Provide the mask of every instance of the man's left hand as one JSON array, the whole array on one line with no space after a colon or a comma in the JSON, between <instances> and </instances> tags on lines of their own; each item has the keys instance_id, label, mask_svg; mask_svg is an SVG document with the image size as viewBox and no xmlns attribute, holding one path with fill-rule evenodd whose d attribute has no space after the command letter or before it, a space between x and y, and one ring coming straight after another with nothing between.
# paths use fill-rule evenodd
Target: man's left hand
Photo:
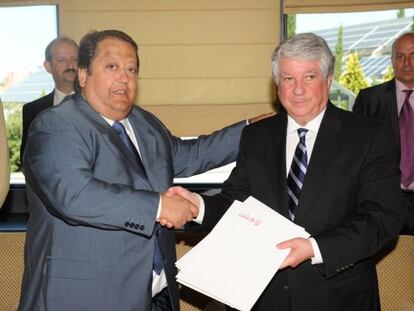
<instances>
[{"instance_id":1,"label":"man's left hand","mask_svg":"<svg viewBox=\"0 0 414 311\"><path fill-rule=\"evenodd\" d=\"M287 267L291 267L294 268L303 262L313 257L314 257L313 247L309 239L299 238L293 238L295 239L288 240L278 244L276 248L283 249L290 248L289 254L285 260L282 264L279 269L283 269Z\"/></svg>"}]
</instances>

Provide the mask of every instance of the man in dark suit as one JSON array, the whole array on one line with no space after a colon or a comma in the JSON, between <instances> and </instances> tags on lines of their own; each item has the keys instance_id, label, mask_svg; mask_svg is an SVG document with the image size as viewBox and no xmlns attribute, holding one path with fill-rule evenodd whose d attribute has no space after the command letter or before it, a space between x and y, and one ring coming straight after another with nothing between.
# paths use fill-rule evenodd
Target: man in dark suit
<instances>
[{"instance_id":1,"label":"man in dark suit","mask_svg":"<svg viewBox=\"0 0 414 311\"><path fill-rule=\"evenodd\" d=\"M36 116L42 111L50 107L58 105L66 96L74 93L73 89L73 85L76 75L78 46L76 42L68 37L63 36L53 39L48 45L45 50L45 59L43 64L46 71L52 75L55 84L55 88L51 93L36 100L28 103L23 106L23 125L22 138L20 150L20 158L22 161L27 138L27 135L30 125Z\"/></svg>"},{"instance_id":2,"label":"man in dark suit","mask_svg":"<svg viewBox=\"0 0 414 311\"><path fill-rule=\"evenodd\" d=\"M395 75L395 79L376 86L361 90L356 99L352 111L379 118L383 122L389 123L395 137L400 156L401 182L401 196L406 211L405 222L401 233L414 235L414 111L414 94L412 94L414 89L414 33L410 32L402 35L395 40L392 46L392 62ZM407 103L409 122L412 126L403 131L408 135L400 135L400 128L404 126L400 121L401 111L404 111L403 106ZM407 157L408 161L403 160Z\"/></svg>"},{"instance_id":3,"label":"man in dark suit","mask_svg":"<svg viewBox=\"0 0 414 311\"><path fill-rule=\"evenodd\" d=\"M399 203L399 173L394 139L387 127L376 120L336 108L328 99L335 60L325 40L315 34L299 34L282 42L273 54L273 71L280 101L288 113L280 113L273 117L245 128L242 134L237 164L229 178L224 184L222 193L212 197L204 196L205 212L203 224L214 225L234 200L244 201L248 196L253 196L278 212L306 229L311 235L310 239L297 238L280 243L277 247L281 249L290 248L290 253L254 306L253 310L307 311L312 310L325 311L380 310L376 271L373 257L385 244L398 235L402 222L402 212ZM175 186L168 192L182 195L203 209L199 196Z\"/></svg>"},{"instance_id":4,"label":"man in dark suit","mask_svg":"<svg viewBox=\"0 0 414 311\"><path fill-rule=\"evenodd\" d=\"M178 228L194 218L198 208L178 196L168 197L163 193L173 184L173 178L190 176L236 160L241 129L247 124L243 121L199 139L183 140L174 136L155 116L135 105L139 62L136 43L125 33L114 30L88 33L80 42L78 77L75 87L77 93L58 106L45 111L34 120L30 129L24 160L30 217L28 221L25 251L25 266L19 310L89 310L93 311L134 310L140 311L179 310L178 288L175 279L175 244L174 231L158 224L157 219L167 220L169 225Z\"/></svg>"}]
</instances>

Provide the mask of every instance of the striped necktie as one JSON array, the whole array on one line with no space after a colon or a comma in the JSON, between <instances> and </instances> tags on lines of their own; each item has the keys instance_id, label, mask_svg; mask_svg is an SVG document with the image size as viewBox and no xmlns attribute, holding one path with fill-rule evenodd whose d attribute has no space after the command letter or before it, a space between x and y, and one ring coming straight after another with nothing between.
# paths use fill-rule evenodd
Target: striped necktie
<instances>
[{"instance_id":1,"label":"striped necktie","mask_svg":"<svg viewBox=\"0 0 414 311\"><path fill-rule=\"evenodd\" d=\"M307 169L307 165L308 159L307 160L306 140L305 140L308 129L300 128L297 130L299 137L299 143L297 144L291 165L287 180L287 184L289 215L292 220L294 220L294 217L298 204L300 192L302 188L306 173Z\"/></svg>"}]
</instances>

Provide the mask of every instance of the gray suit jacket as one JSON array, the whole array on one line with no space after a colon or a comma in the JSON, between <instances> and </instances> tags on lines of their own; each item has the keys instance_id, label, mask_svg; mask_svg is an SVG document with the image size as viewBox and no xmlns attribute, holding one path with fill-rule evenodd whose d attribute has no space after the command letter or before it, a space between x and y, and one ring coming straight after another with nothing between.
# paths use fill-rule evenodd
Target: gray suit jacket
<instances>
[{"instance_id":1,"label":"gray suit jacket","mask_svg":"<svg viewBox=\"0 0 414 311\"><path fill-rule=\"evenodd\" d=\"M24 158L30 215L29 219L25 253L25 265L20 310L100 310L149 310L151 301L152 266L155 241L157 237L163 259L168 282L168 287L174 310L179 310L177 286L175 280L175 248L174 231L157 226L155 222L160 193L172 185L173 178L189 176L235 160L238 150L239 137L244 124L240 123L206 136L184 141L171 135L162 123L151 114L138 107L133 108L128 118L136 134L148 178L144 177L136 163L111 127L81 96L76 96L38 116L30 129Z\"/></svg>"}]
</instances>

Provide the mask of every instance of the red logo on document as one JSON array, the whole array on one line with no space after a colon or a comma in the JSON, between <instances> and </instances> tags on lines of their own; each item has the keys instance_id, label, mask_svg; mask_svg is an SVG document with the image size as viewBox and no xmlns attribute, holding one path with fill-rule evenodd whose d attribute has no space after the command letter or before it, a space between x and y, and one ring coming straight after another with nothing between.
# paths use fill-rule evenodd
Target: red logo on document
<instances>
[{"instance_id":1,"label":"red logo on document","mask_svg":"<svg viewBox=\"0 0 414 311\"><path fill-rule=\"evenodd\" d=\"M256 226L262 225L260 224L262 223L260 219L256 218L253 217L248 214L240 213L239 216L244 219L245 219L249 222L255 225Z\"/></svg>"}]
</instances>

